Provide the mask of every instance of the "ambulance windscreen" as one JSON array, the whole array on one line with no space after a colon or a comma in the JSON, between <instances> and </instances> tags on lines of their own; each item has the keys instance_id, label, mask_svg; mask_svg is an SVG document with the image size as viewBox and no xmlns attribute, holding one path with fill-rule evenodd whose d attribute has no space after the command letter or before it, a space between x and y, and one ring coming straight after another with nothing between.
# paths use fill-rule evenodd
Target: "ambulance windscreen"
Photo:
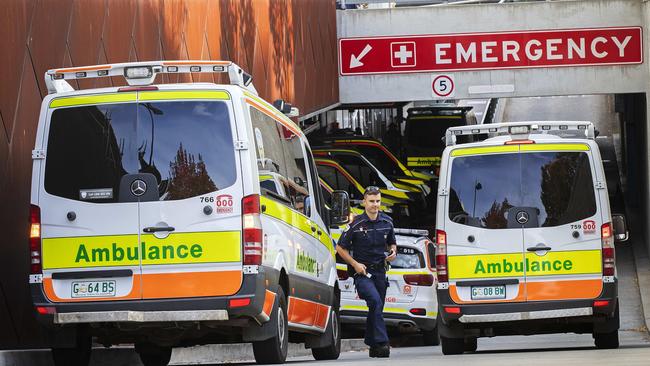
<instances>
[{"instance_id":1,"label":"ambulance windscreen","mask_svg":"<svg viewBox=\"0 0 650 366\"><path fill-rule=\"evenodd\" d=\"M229 110L226 104L220 101L165 101L146 103L129 103L85 106L57 109L52 113L47 149L45 171L45 188L48 193L65 198L96 203L120 202L118 195L121 177L127 174L148 173L156 178L159 200L177 200L193 197L222 189L234 184L237 176Z\"/></svg>"},{"instance_id":2,"label":"ambulance windscreen","mask_svg":"<svg viewBox=\"0 0 650 366\"><path fill-rule=\"evenodd\" d=\"M589 158L587 152L528 152L519 154L491 154L455 157L451 165L451 182L448 200L448 215L450 220L460 224L490 229L500 229L509 228L507 216L509 209L515 207L532 207L537 213L537 221L542 228L563 225L588 218L596 214L597 206Z\"/></svg>"}]
</instances>

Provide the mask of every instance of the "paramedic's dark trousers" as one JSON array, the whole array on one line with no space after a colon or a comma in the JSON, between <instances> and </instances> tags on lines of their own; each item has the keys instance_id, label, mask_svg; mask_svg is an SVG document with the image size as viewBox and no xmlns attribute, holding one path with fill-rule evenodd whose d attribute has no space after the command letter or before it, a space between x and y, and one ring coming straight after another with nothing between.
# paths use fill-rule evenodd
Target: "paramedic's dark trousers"
<instances>
[{"instance_id":1,"label":"paramedic's dark trousers","mask_svg":"<svg viewBox=\"0 0 650 366\"><path fill-rule=\"evenodd\" d=\"M360 298L364 300L369 308L365 332L365 344L372 346L378 345L383 343L387 344L389 340L387 334L385 323L383 317L383 311L387 285L386 275L383 271L369 270L368 273L372 274L372 279L362 275L355 275L354 280L355 286Z\"/></svg>"}]
</instances>

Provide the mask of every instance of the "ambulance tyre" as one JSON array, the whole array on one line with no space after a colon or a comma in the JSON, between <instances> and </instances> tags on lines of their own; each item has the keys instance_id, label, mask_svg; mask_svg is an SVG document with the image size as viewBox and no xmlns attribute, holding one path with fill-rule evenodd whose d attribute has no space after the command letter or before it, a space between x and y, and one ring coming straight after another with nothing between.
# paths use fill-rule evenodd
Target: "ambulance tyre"
<instances>
[{"instance_id":1,"label":"ambulance tyre","mask_svg":"<svg viewBox=\"0 0 650 366\"><path fill-rule=\"evenodd\" d=\"M275 335L271 338L263 341L256 341L252 343L255 360L259 364L280 364L286 361L288 349L288 324L286 299L282 288L279 286L276 298L278 299L270 317L275 317L276 325Z\"/></svg>"},{"instance_id":2,"label":"ambulance tyre","mask_svg":"<svg viewBox=\"0 0 650 366\"><path fill-rule=\"evenodd\" d=\"M460 354L464 353L465 349L465 343L464 338L448 338L441 335L441 345L442 351L444 355L453 355Z\"/></svg>"},{"instance_id":3,"label":"ambulance tyre","mask_svg":"<svg viewBox=\"0 0 650 366\"><path fill-rule=\"evenodd\" d=\"M341 347L341 330L339 310L338 306L339 302L337 298L334 304L338 304L332 307L332 311L330 313L330 317L325 334L332 337L330 345L322 348L312 348L312 354L315 360L334 360L339 358Z\"/></svg>"},{"instance_id":4,"label":"ambulance tyre","mask_svg":"<svg viewBox=\"0 0 650 366\"><path fill-rule=\"evenodd\" d=\"M84 332L82 329L79 329L76 337L76 346L71 348L53 348L51 352L53 360L55 366L85 366L89 365L90 358L92 347L92 337Z\"/></svg>"},{"instance_id":5,"label":"ambulance tyre","mask_svg":"<svg viewBox=\"0 0 650 366\"><path fill-rule=\"evenodd\" d=\"M619 307L617 303L615 310L614 315L607 318L606 328L613 329L608 332L594 332L593 336L596 348L601 349L615 349L619 347L619 341L618 330L620 322L619 315Z\"/></svg>"},{"instance_id":6,"label":"ambulance tyre","mask_svg":"<svg viewBox=\"0 0 650 366\"><path fill-rule=\"evenodd\" d=\"M167 366L170 361L172 353L172 347L164 347L151 344L136 344L135 349L139 356L141 361L144 366Z\"/></svg>"},{"instance_id":7,"label":"ambulance tyre","mask_svg":"<svg viewBox=\"0 0 650 366\"><path fill-rule=\"evenodd\" d=\"M594 339L596 348L601 349L615 349L619 347L619 343L618 330L612 332L606 333L594 333Z\"/></svg>"},{"instance_id":8,"label":"ambulance tyre","mask_svg":"<svg viewBox=\"0 0 650 366\"><path fill-rule=\"evenodd\" d=\"M432 330L423 330L422 332L422 336L423 344L426 346L436 346L440 344L440 340L438 332L438 328L437 326Z\"/></svg>"}]
</instances>

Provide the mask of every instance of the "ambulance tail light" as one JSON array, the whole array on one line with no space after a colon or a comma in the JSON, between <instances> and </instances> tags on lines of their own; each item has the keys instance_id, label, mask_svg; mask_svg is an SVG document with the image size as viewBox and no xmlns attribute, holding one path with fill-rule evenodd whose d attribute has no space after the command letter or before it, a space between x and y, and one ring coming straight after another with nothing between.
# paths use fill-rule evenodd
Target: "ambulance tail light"
<instances>
[{"instance_id":1,"label":"ambulance tail light","mask_svg":"<svg viewBox=\"0 0 650 366\"><path fill-rule=\"evenodd\" d=\"M30 205L30 229L29 242L31 265L30 274L42 274L41 242L41 227L40 208L35 205Z\"/></svg>"},{"instance_id":2,"label":"ambulance tail light","mask_svg":"<svg viewBox=\"0 0 650 366\"><path fill-rule=\"evenodd\" d=\"M403 277L405 282L410 285L421 286L432 286L434 281L433 275L429 274L404 274Z\"/></svg>"},{"instance_id":3,"label":"ambulance tail light","mask_svg":"<svg viewBox=\"0 0 650 366\"><path fill-rule=\"evenodd\" d=\"M448 282L447 254L446 232L441 230L436 230L436 267L438 279L438 282Z\"/></svg>"},{"instance_id":4,"label":"ambulance tail light","mask_svg":"<svg viewBox=\"0 0 650 366\"><path fill-rule=\"evenodd\" d=\"M612 227L611 223L606 223L601 226L602 259L603 271L603 276L615 276L615 256L614 239Z\"/></svg>"},{"instance_id":5,"label":"ambulance tail light","mask_svg":"<svg viewBox=\"0 0 650 366\"><path fill-rule=\"evenodd\" d=\"M261 265L262 261L263 245L263 234L260 216L260 195L250 195L243 198L242 203L243 240L244 265Z\"/></svg>"}]
</instances>

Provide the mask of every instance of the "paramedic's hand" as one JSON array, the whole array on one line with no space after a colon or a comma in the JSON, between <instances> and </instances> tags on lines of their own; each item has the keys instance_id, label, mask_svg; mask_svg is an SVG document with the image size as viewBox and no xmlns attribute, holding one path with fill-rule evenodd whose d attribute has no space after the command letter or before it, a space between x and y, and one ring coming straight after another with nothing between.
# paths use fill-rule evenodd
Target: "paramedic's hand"
<instances>
[{"instance_id":1,"label":"paramedic's hand","mask_svg":"<svg viewBox=\"0 0 650 366\"><path fill-rule=\"evenodd\" d=\"M391 262L396 258L396 248L395 246L391 246L390 253L386 258L386 261Z\"/></svg>"},{"instance_id":2,"label":"paramedic's hand","mask_svg":"<svg viewBox=\"0 0 650 366\"><path fill-rule=\"evenodd\" d=\"M364 264L356 262L353 266L353 269L354 267L356 273L364 276L368 273L366 271L366 267Z\"/></svg>"}]
</instances>

